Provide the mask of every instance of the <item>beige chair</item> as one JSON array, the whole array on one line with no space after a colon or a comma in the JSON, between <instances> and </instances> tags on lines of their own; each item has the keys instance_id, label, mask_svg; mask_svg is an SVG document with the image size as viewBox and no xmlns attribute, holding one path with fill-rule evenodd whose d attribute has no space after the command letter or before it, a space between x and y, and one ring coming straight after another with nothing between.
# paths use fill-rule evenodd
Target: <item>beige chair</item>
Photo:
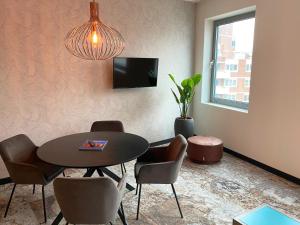
<instances>
[{"instance_id":1,"label":"beige chair","mask_svg":"<svg viewBox=\"0 0 300 225\"><path fill-rule=\"evenodd\" d=\"M36 155L36 151L38 147L34 145L32 141L24 134L19 135L15 136L1 142L0 143L0 153L3 160L9 173L10 177L14 183L10 198L5 211L4 217L6 217L15 189L17 184L33 184L35 189L35 185L42 185L42 195L43 200L44 218L46 223L47 217L45 203L45 199L44 186L51 182L53 179L63 172L63 168L46 163L40 160Z\"/></svg>"},{"instance_id":2,"label":"beige chair","mask_svg":"<svg viewBox=\"0 0 300 225\"><path fill-rule=\"evenodd\" d=\"M112 223L117 213L118 213L122 221L126 221L124 210L122 204L122 199L126 185L126 173L116 187L115 183L109 178L100 177L96 178L58 178L53 182L55 195L62 212L62 214L68 223L77 224L103 224Z\"/></svg>"},{"instance_id":3,"label":"beige chair","mask_svg":"<svg viewBox=\"0 0 300 225\"><path fill-rule=\"evenodd\" d=\"M169 146L163 147L155 147L151 148L143 155L137 159L137 163L135 165L135 176L137 184L136 195L139 190L137 213L136 219L138 220L139 215L140 201L141 196L142 184L171 184L173 192L175 196L177 205L182 219L183 215L179 204L174 186L175 181L176 182L184 157L187 147L187 141L182 135L178 135L170 144Z\"/></svg>"},{"instance_id":4,"label":"beige chair","mask_svg":"<svg viewBox=\"0 0 300 225\"><path fill-rule=\"evenodd\" d=\"M95 132L108 131L119 132L124 132L124 127L121 121L96 121L92 124L90 132ZM122 174L127 173L126 168L124 162L123 164L122 162L121 167Z\"/></svg>"}]
</instances>

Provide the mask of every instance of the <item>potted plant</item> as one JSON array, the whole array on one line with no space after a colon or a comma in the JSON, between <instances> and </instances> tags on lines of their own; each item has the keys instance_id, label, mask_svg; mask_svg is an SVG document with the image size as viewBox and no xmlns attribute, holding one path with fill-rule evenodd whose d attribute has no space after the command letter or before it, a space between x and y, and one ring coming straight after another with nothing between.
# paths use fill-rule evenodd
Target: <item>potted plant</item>
<instances>
[{"instance_id":1,"label":"potted plant","mask_svg":"<svg viewBox=\"0 0 300 225\"><path fill-rule=\"evenodd\" d=\"M180 117L177 117L174 124L175 135L181 134L186 138L190 137L194 135L194 122L193 118L188 116L189 109L191 105L193 98L195 94L195 90L196 86L200 83L202 76L201 74L194 74L191 78L185 79L181 82L181 85L178 84L172 74L168 74L170 78L176 86L178 91L178 96L172 88L171 90L179 107L180 113Z\"/></svg>"}]
</instances>

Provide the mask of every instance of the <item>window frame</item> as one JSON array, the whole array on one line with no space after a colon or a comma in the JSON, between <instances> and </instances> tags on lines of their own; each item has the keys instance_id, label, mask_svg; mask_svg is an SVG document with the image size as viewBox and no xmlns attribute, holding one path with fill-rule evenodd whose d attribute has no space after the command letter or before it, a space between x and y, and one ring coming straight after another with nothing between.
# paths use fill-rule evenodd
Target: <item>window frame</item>
<instances>
[{"instance_id":1,"label":"window frame","mask_svg":"<svg viewBox=\"0 0 300 225\"><path fill-rule=\"evenodd\" d=\"M249 12L233 16L224 18L223 19L215 20L213 26L213 36L212 51L212 55L211 66L212 64L211 72L211 76L210 101L213 103L219 104L232 107L248 110L249 103L238 101L229 100L215 97L216 95L216 72L217 58L217 54L218 34L218 27L224 25L249 19L254 18L255 18L256 14L256 11L252 11L250 12ZM249 94L250 96L250 92L249 90Z\"/></svg>"}]
</instances>

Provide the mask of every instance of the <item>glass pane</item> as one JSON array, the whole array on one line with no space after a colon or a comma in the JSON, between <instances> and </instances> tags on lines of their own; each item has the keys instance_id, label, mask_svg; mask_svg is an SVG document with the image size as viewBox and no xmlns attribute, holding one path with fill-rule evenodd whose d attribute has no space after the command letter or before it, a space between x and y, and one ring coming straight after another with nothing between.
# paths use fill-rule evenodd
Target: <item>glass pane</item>
<instances>
[{"instance_id":1,"label":"glass pane","mask_svg":"<svg viewBox=\"0 0 300 225\"><path fill-rule=\"evenodd\" d=\"M216 52L215 75L215 98L223 99L240 102L249 103L249 97L251 73L253 45L254 38L255 18L248 19L218 26L217 28L217 42L215 45Z\"/></svg>"}]
</instances>

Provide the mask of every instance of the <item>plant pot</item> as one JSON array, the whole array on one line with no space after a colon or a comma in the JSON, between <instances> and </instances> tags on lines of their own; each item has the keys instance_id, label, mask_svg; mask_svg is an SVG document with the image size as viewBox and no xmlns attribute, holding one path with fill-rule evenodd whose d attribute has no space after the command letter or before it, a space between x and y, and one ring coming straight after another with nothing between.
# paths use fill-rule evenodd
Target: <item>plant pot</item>
<instances>
[{"instance_id":1,"label":"plant pot","mask_svg":"<svg viewBox=\"0 0 300 225\"><path fill-rule=\"evenodd\" d=\"M189 117L187 118L183 118L179 117L177 118L176 119L174 125L175 135L181 134L186 138L188 138L194 135L194 122L193 118Z\"/></svg>"}]
</instances>

